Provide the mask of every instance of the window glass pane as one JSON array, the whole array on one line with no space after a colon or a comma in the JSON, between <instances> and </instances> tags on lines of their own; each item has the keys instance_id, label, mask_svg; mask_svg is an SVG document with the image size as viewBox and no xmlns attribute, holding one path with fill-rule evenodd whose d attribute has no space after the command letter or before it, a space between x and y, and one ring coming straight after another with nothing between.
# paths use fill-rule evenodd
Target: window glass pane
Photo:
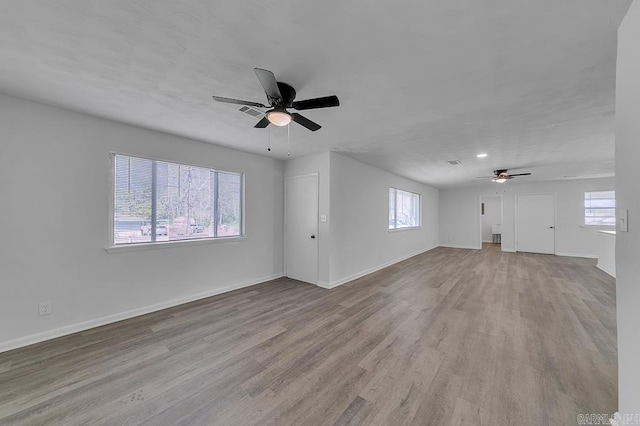
<instances>
[{"instance_id":1,"label":"window glass pane","mask_svg":"<svg viewBox=\"0 0 640 426\"><path fill-rule=\"evenodd\" d=\"M233 173L228 173L218 172L218 223L217 230L218 236L237 236L241 235L241 175Z\"/></svg>"},{"instance_id":2,"label":"window glass pane","mask_svg":"<svg viewBox=\"0 0 640 426\"><path fill-rule=\"evenodd\" d=\"M389 205L389 229L407 228L420 226L420 195L412 192L404 191L398 189L390 188Z\"/></svg>"},{"instance_id":3,"label":"window glass pane","mask_svg":"<svg viewBox=\"0 0 640 426\"><path fill-rule=\"evenodd\" d=\"M167 236L170 241L196 238L213 237L209 227L212 214L212 202L211 171L205 168L167 163L166 195L159 219L167 222ZM159 195L164 192L164 184L158 184L158 191ZM164 199L161 195L158 199Z\"/></svg>"},{"instance_id":4,"label":"window glass pane","mask_svg":"<svg viewBox=\"0 0 640 426\"><path fill-rule=\"evenodd\" d=\"M389 188L389 229L394 229L396 226L395 217L396 219L395 204L395 200L396 190L393 188Z\"/></svg>"},{"instance_id":5,"label":"window glass pane","mask_svg":"<svg viewBox=\"0 0 640 426\"><path fill-rule=\"evenodd\" d=\"M151 219L152 187L152 161L138 158L122 156L115 156L114 221L114 244L147 242L151 241L150 233L144 231L150 223Z\"/></svg>"},{"instance_id":6,"label":"window glass pane","mask_svg":"<svg viewBox=\"0 0 640 426\"><path fill-rule=\"evenodd\" d=\"M615 214L615 191L599 191L595 192L585 192L584 204L585 212L585 225L606 226L615 226L616 221Z\"/></svg>"},{"instance_id":7,"label":"window glass pane","mask_svg":"<svg viewBox=\"0 0 640 426\"><path fill-rule=\"evenodd\" d=\"M242 174L216 171L206 168L119 155L115 155L115 163L114 244L171 241L242 235ZM219 220L216 229L216 216Z\"/></svg>"}]
</instances>

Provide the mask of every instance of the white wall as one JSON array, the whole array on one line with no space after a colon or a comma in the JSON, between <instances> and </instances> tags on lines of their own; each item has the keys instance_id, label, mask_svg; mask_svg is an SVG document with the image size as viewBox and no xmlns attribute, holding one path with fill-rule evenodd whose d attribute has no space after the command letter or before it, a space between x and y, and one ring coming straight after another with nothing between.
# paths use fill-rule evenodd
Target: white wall
<instances>
[{"instance_id":1,"label":"white wall","mask_svg":"<svg viewBox=\"0 0 640 426\"><path fill-rule=\"evenodd\" d=\"M596 257L598 252L598 236L596 230L582 227L584 220L584 192L612 189L614 185L614 178L600 178L531 183L508 182L503 185L488 183L484 186L476 186L468 188L454 188L440 191L440 245L467 248L480 248L479 211L479 195L503 195L502 250L507 251L515 251L515 194L557 193L556 254L573 256Z\"/></svg>"},{"instance_id":2,"label":"white wall","mask_svg":"<svg viewBox=\"0 0 640 426\"><path fill-rule=\"evenodd\" d=\"M0 350L47 338L182 301L281 276L283 269L283 187L284 165L281 161L117 123L5 96L0 96L0 234L2 239L0 267ZM110 151L126 153L246 173L246 239L230 241L110 254L103 249L109 244L108 229L109 165ZM37 309L39 301L53 301L53 315L38 317Z\"/></svg>"},{"instance_id":3,"label":"white wall","mask_svg":"<svg viewBox=\"0 0 640 426\"><path fill-rule=\"evenodd\" d=\"M336 286L414 255L438 246L438 190L409 180L333 152L326 152L288 160L285 166L286 177L317 173L319 177L319 215L327 215L327 223L319 222L319 285L328 288ZM420 229L394 232L388 232L388 187L395 187L422 194L423 224Z\"/></svg>"},{"instance_id":4,"label":"white wall","mask_svg":"<svg viewBox=\"0 0 640 426\"><path fill-rule=\"evenodd\" d=\"M330 209L331 256L330 263L330 286L334 286L414 255L432 249L438 245L438 190L401 177L357 161L337 153L330 153L331 178ZM393 232L388 232L388 187L393 187L421 194L422 198L422 227L418 229Z\"/></svg>"},{"instance_id":5,"label":"white wall","mask_svg":"<svg viewBox=\"0 0 640 426\"><path fill-rule=\"evenodd\" d=\"M621 413L640 413L640 333L637 328L640 323L640 188L638 175L640 160L640 56L637 51L640 40L640 2L635 0L620 27L618 35L618 49L616 95L616 187L617 209L628 209L629 232L618 232L616 238L617 314L618 338L619 408Z\"/></svg>"},{"instance_id":6,"label":"white wall","mask_svg":"<svg viewBox=\"0 0 640 426\"><path fill-rule=\"evenodd\" d=\"M481 215L482 227L482 238L483 242L493 242L492 226L496 224L501 224L501 198L498 196L483 196L480 202L484 203L484 215Z\"/></svg>"}]
</instances>

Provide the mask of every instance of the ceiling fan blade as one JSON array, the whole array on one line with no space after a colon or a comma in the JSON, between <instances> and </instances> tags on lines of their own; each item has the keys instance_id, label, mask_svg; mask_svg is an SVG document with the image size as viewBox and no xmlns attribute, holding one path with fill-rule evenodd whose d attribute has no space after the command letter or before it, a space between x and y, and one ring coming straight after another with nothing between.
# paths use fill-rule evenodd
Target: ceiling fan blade
<instances>
[{"instance_id":1,"label":"ceiling fan blade","mask_svg":"<svg viewBox=\"0 0 640 426\"><path fill-rule=\"evenodd\" d=\"M512 177L515 176L524 176L531 175L531 173L522 173L518 174L510 174L508 175Z\"/></svg>"},{"instance_id":2,"label":"ceiling fan blade","mask_svg":"<svg viewBox=\"0 0 640 426\"><path fill-rule=\"evenodd\" d=\"M491 179L497 177L495 176L485 176L481 177L476 177L476 179Z\"/></svg>"},{"instance_id":3,"label":"ceiling fan blade","mask_svg":"<svg viewBox=\"0 0 640 426\"><path fill-rule=\"evenodd\" d=\"M340 105L338 97L334 95L330 96L317 98L298 101L294 101L292 104L292 107L297 110L302 110L323 108L330 107L336 107Z\"/></svg>"},{"instance_id":4,"label":"ceiling fan blade","mask_svg":"<svg viewBox=\"0 0 640 426\"><path fill-rule=\"evenodd\" d=\"M271 71L263 69L258 68L254 68L254 70L269 99L283 99L277 83L275 76Z\"/></svg>"},{"instance_id":5,"label":"ceiling fan blade","mask_svg":"<svg viewBox=\"0 0 640 426\"><path fill-rule=\"evenodd\" d=\"M292 118L295 122L312 131L316 131L320 129L322 127L316 123L297 113L291 113Z\"/></svg>"},{"instance_id":6,"label":"ceiling fan blade","mask_svg":"<svg viewBox=\"0 0 640 426\"><path fill-rule=\"evenodd\" d=\"M258 128L266 128L270 123L266 116L265 116L253 127Z\"/></svg>"},{"instance_id":7,"label":"ceiling fan blade","mask_svg":"<svg viewBox=\"0 0 640 426\"><path fill-rule=\"evenodd\" d=\"M268 108L268 107L260 103L249 101L235 99L223 97L216 96L212 96L215 101L219 102L235 104L251 106L255 107Z\"/></svg>"}]
</instances>

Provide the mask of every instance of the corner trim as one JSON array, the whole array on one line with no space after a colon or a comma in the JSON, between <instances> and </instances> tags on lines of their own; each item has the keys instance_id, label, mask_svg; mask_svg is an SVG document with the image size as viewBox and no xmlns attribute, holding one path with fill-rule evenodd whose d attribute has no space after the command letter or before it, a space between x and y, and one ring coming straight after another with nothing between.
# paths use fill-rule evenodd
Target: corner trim
<instances>
[{"instance_id":1,"label":"corner trim","mask_svg":"<svg viewBox=\"0 0 640 426\"><path fill-rule=\"evenodd\" d=\"M331 289L347 283L354 280L377 271L393 265L400 262L423 253L427 252L434 249L438 247L438 245L435 245L426 249L417 251L393 260L362 271L356 273L351 275L331 282L322 281L318 281L316 285L322 288Z\"/></svg>"},{"instance_id":2,"label":"corner trim","mask_svg":"<svg viewBox=\"0 0 640 426\"><path fill-rule=\"evenodd\" d=\"M614 278L614 279L617 278L615 273L612 272L607 269L604 268L599 265L596 265L596 269L597 268Z\"/></svg>"},{"instance_id":3,"label":"corner trim","mask_svg":"<svg viewBox=\"0 0 640 426\"><path fill-rule=\"evenodd\" d=\"M162 302L114 314L53 329L2 342L0 342L0 353L71 334L93 328L173 307L220 294L240 289L283 277L283 273L279 273L231 285L188 296Z\"/></svg>"}]
</instances>

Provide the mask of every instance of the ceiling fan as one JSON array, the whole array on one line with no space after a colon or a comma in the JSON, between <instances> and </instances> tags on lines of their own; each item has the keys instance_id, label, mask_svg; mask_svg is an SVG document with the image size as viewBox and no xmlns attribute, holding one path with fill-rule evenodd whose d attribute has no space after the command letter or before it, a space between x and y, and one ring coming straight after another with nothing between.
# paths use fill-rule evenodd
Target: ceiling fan
<instances>
[{"instance_id":1,"label":"ceiling fan","mask_svg":"<svg viewBox=\"0 0 640 426\"><path fill-rule=\"evenodd\" d=\"M266 94L269 106L257 102L247 101L223 97L213 96L214 101L264 108L271 108L259 122L253 127L258 128L264 128L271 124L278 126L285 126L293 121L312 131L316 131L320 129L320 125L297 113L289 113L286 108L292 108L298 110L304 110L339 106L339 99L335 95L298 101L294 101L296 94L295 89L289 85L285 83L277 81L273 72L264 69L253 68Z\"/></svg>"},{"instance_id":2,"label":"ceiling fan","mask_svg":"<svg viewBox=\"0 0 640 426\"><path fill-rule=\"evenodd\" d=\"M512 174L508 173L508 169L498 169L493 171L494 176L488 177L479 177L477 178L484 179L490 178L493 182L499 183L503 183L517 176L527 176L532 174L530 173L524 173Z\"/></svg>"}]
</instances>

